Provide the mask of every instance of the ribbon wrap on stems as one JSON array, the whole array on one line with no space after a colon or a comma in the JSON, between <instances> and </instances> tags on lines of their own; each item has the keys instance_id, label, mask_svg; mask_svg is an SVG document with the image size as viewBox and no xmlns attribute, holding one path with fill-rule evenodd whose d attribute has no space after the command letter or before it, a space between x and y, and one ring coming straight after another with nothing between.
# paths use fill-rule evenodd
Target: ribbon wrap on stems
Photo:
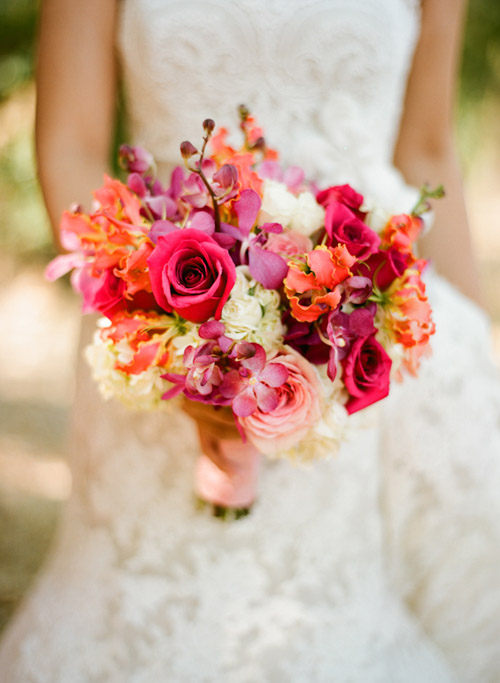
<instances>
[{"instance_id":1,"label":"ribbon wrap on stems","mask_svg":"<svg viewBox=\"0 0 500 683\"><path fill-rule=\"evenodd\" d=\"M218 509L218 516L224 516L226 511L230 517L232 511L237 516L241 516L248 512L255 501L261 453L250 443L243 443L241 439L229 439L219 441L219 457L216 462L203 453L199 456L195 473L195 492L200 500L213 506L214 511Z\"/></svg>"}]
</instances>

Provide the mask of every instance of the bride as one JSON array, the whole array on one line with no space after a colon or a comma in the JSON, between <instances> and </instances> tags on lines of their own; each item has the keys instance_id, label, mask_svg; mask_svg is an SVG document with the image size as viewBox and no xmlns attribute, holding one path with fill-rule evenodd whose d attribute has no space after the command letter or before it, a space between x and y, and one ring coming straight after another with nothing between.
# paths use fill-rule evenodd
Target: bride
<instances>
[{"instance_id":1,"label":"bride","mask_svg":"<svg viewBox=\"0 0 500 683\"><path fill-rule=\"evenodd\" d=\"M249 517L227 524L192 506L191 485L199 443L194 425L198 424L204 452L216 462L225 439L234 437L226 420L206 411L169 415L132 413L113 402L103 405L83 363L79 367L74 413L72 456L74 487L50 561L7 633L0 654L0 679L5 683L145 683L202 681L291 683L498 681L499 609L499 516L500 391L489 355L487 319L475 303L478 288L450 125L463 2L456 0L348 0L108 0L44 0L41 19L38 76L37 146L41 183L54 228L62 210L76 200L88 205L91 189L100 186L111 146L117 83L115 46L126 90L132 139L155 153L163 177L179 162L178 142L198 138L200 121L211 116L220 125L231 125L242 101L257 116L271 145L281 151L284 163L298 163L321 184L351 183L361 192L394 212L411 208L416 191L409 184L444 183L448 196L435 207L435 224L421 251L431 255L436 270L454 285L431 273L428 287L437 327L432 358L426 360L418 380L408 379L368 416L336 458L304 469L280 461L264 464L257 502ZM89 340L94 320L83 323L82 346Z\"/></svg>"}]
</instances>

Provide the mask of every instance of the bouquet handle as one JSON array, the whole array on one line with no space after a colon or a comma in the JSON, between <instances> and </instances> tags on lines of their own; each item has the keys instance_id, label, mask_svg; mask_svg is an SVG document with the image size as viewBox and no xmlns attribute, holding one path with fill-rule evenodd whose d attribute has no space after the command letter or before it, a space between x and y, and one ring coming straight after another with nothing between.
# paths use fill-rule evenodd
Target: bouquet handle
<instances>
[{"instance_id":1,"label":"bouquet handle","mask_svg":"<svg viewBox=\"0 0 500 683\"><path fill-rule=\"evenodd\" d=\"M256 498L257 484L261 454L250 442L243 443L241 439L231 439L219 441L219 457L216 462L203 453L199 457L196 465L195 478L195 492L201 503L207 503L211 505L215 515L224 517L231 514L236 517L243 516L249 512Z\"/></svg>"}]
</instances>

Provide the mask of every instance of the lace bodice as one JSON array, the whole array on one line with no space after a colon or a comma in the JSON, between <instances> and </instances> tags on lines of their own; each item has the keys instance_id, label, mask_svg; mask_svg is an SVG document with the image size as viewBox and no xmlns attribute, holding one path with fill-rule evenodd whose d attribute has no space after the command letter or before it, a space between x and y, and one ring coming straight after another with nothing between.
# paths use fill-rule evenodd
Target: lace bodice
<instances>
[{"instance_id":1,"label":"lace bodice","mask_svg":"<svg viewBox=\"0 0 500 683\"><path fill-rule=\"evenodd\" d=\"M208 116L221 125L236 129L238 104L245 103L263 125L270 145L279 149L284 162L302 165L309 178L330 183L352 182L361 192L398 210L408 208L409 197L391 161L399 123L406 81L419 26L419 3L409 0L243 0L234 3L223 0L198 1L128 0L124 4L119 38L133 137L168 167L179 164L179 142L188 138L196 144L201 136L201 121Z\"/></svg>"},{"instance_id":2,"label":"lace bodice","mask_svg":"<svg viewBox=\"0 0 500 683\"><path fill-rule=\"evenodd\" d=\"M192 424L182 413L130 413L116 402L102 403L85 365L79 365L72 449L74 489L49 566L6 639L0 655L0 678L7 683L286 683L409 683L494 682L495 627L498 526L495 497L500 447L500 390L488 359L487 332L482 314L445 283L435 279L430 292L437 326L433 358L427 361L419 381L407 381L387 401L367 412L337 457L304 469L283 461L264 462L257 503L249 517L229 525L195 509L192 498L193 468L199 449ZM359 191L395 210L408 209L414 195L391 164L408 71L419 27L419 4L410 0L122 0L118 38L133 138L157 156L163 174L179 162L178 144L186 138L198 142L204 117L235 128L237 104L246 103L264 127L270 144L279 149L285 162L302 165L310 177L329 184L351 182ZM81 345L90 340L94 321L86 320Z\"/></svg>"}]
</instances>

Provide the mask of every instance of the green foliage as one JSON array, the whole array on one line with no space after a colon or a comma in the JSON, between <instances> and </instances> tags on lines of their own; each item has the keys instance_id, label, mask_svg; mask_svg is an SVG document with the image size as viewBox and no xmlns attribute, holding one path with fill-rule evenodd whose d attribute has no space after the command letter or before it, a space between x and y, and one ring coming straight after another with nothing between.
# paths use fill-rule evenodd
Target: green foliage
<instances>
[{"instance_id":1,"label":"green foliage","mask_svg":"<svg viewBox=\"0 0 500 683\"><path fill-rule=\"evenodd\" d=\"M38 4L37 0L0 0L0 101L6 98L33 75L34 49Z\"/></svg>"},{"instance_id":2,"label":"green foliage","mask_svg":"<svg viewBox=\"0 0 500 683\"><path fill-rule=\"evenodd\" d=\"M462 106L471 107L486 98L500 99L500 2L496 0L469 0L469 4L465 30L460 82L460 102Z\"/></svg>"},{"instance_id":3,"label":"green foliage","mask_svg":"<svg viewBox=\"0 0 500 683\"><path fill-rule=\"evenodd\" d=\"M32 139L28 132L24 132L10 141L0 152L0 250L19 255L24 259L35 257L45 259L53 254L52 237L37 181Z\"/></svg>"}]
</instances>

